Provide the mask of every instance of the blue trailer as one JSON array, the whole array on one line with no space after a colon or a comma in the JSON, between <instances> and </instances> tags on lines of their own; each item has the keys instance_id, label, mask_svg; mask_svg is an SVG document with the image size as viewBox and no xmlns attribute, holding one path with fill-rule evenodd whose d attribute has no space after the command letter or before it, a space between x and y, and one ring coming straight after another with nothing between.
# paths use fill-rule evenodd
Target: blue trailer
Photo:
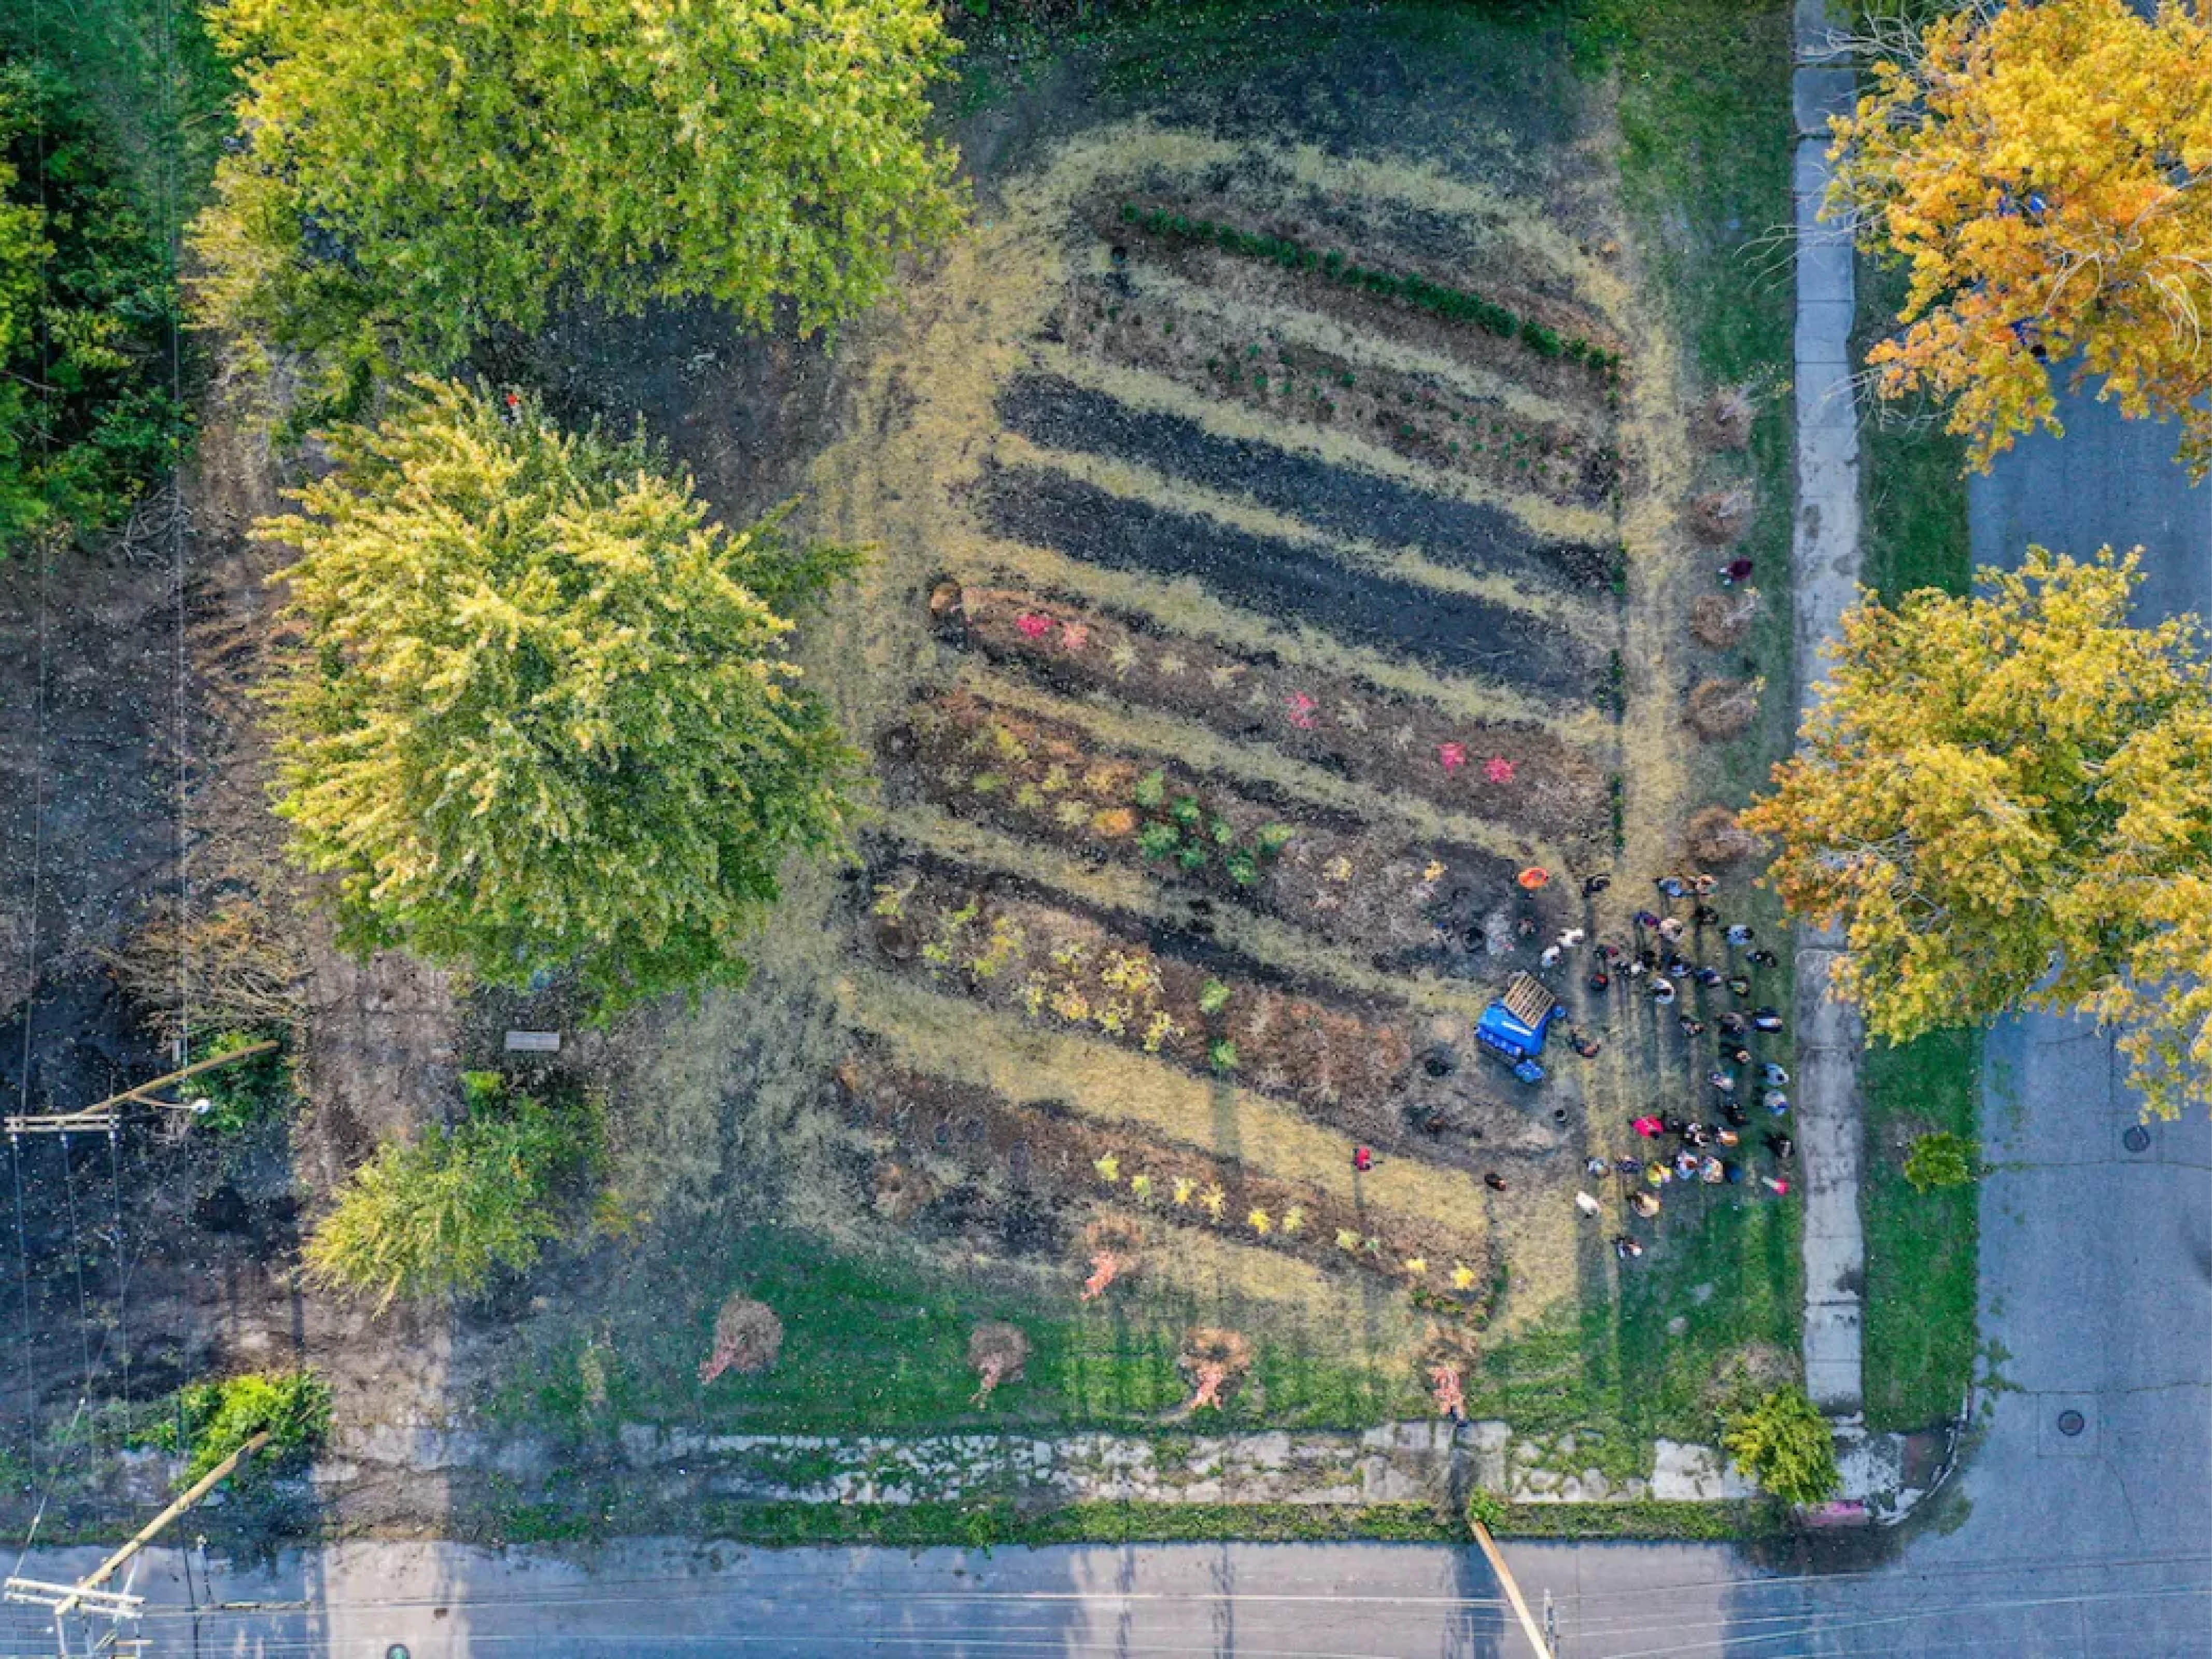
<instances>
[{"instance_id":1,"label":"blue trailer","mask_svg":"<svg viewBox=\"0 0 2212 1659\"><path fill-rule=\"evenodd\" d=\"M1545 1073L1538 1062L1551 1024L1561 1013L1554 994L1528 973L1515 975L1502 997L1490 1004L1476 1024L1474 1035L1482 1045L1512 1063L1516 1076L1526 1083L1540 1082Z\"/></svg>"}]
</instances>

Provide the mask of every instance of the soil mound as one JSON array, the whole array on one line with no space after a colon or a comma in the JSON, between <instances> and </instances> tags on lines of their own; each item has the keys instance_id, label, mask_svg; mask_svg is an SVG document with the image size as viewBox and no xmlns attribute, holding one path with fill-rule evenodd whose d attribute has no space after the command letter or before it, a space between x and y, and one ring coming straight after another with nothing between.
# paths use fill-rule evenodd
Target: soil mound
<instances>
[{"instance_id":1,"label":"soil mound","mask_svg":"<svg viewBox=\"0 0 2212 1659\"><path fill-rule=\"evenodd\" d=\"M1699 643L1714 649L1729 649L1742 643L1759 608L1760 596L1756 589L1739 588L1725 592L1700 594L1692 600L1690 611L1690 632Z\"/></svg>"},{"instance_id":2,"label":"soil mound","mask_svg":"<svg viewBox=\"0 0 2212 1659\"><path fill-rule=\"evenodd\" d=\"M968 1346L968 1364L979 1374L980 1386L973 1402L981 1407L1001 1382L1019 1379L1030 1352L1029 1340L1018 1328L1005 1322L986 1322L972 1330Z\"/></svg>"},{"instance_id":3,"label":"soil mound","mask_svg":"<svg viewBox=\"0 0 2212 1659\"><path fill-rule=\"evenodd\" d=\"M1687 849L1692 863L1711 868L1733 863L1754 854L1761 848L1759 838L1740 825L1735 814L1725 807L1712 805L1698 810L1687 824Z\"/></svg>"},{"instance_id":4,"label":"soil mound","mask_svg":"<svg viewBox=\"0 0 2212 1659\"><path fill-rule=\"evenodd\" d=\"M739 1294L732 1294L722 1305L716 1319L713 1354L699 1366L700 1382L710 1382L727 1370L744 1375L755 1375L772 1368L779 1356L785 1331L778 1316L764 1304Z\"/></svg>"},{"instance_id":5,"label":"soil mound","mask_svg":"<svg viewBox=\"0 0 2212 1659\"><path fill-rule=\"evenodd\" d=\"M1737 737L1748 728L1755 717L1763 682L1710 679L1693 688L1688 699L1688 719L1700 738L1708 742L1725 741Z\"/></svg>"}]
</instances>

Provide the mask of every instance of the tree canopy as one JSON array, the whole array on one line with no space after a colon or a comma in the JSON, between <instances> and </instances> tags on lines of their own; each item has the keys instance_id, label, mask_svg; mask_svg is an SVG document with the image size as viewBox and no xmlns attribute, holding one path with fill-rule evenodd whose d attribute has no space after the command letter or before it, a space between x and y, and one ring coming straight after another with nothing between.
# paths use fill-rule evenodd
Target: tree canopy
<instances>
[{"instance_id":1,"label":"tree canopy","mask_svg":"<svg viewBox=\"0 0 2212 1659\"><path fill-rule=\"evenodd\" d=\"M1820 1504L1833 1498L1843 1485L1835 1456L1833 1430L1802 1388L1790 1385L1775 1390L1728 1419L1722 1436L1724 1448L1756 1481L1783 1501L1801 1507Z\"/></svg>"},{"instance_id":2,"label":"tree canopy","mask_svg":"<svg viewBox=\"0 0 2212 1659\"><path fill-rule=\"evenodd\" d=\"M467 0L217 0L210 22L244 71L243 149L223 159L196 240L210 269L198 292L211 320L321 355L341 373L357 373L393 343L403 362L443 370L489 328L536 329L558 299L580 296L629 313L650 301L710 297L757 326L786 299L805 331L854 315L878 297L902 253L941 239L958 221L953 154L926 135L928 88L945 73L951 49L930 0L524 0L487 7Z\"/></svg>"},{"instance_id":3,"label":"tree canopy","mask_svg":"<svg viewBox=\"0 0 2212 1659\"><path fill-rule=\"evenodd\" d=\"M1745 826L1780 842L1769 877L1792 912L1845 932L1834 988L1863 1010L1870 1036L1894 1042L2021 1006L2083 1011L2114 1025L2151 1106L2171 1116L2184 1099L2212 1097L2212 690L2193 618L2137 628L2128 622L2130 594L2140 580L2137 556L2080 562L2034 547L2017 572L1980 571L1986 592L1960 599L1929 589L1891 608L1869 600L1846 614L1833 667L1795 757L1775 768L1775 792L1742 816Z\"/></svg>"},{"instance_id":4,"label":"tree canopy","mask_svg":"<svg viewBox=\"0 0 2212 1659\"><path fill-rule=\"evenodd\" d=\"M1885 397L1925 389L1950 402L1949 430L1968 436L1970 460L1981 467L2038 424L2059 431L2051 369L2072 361L2130 416L2179 417L2185 458L2199 478L2212 462L2212 413L2196 401L2212 386L2212 10L2166 0L2148 18L2124 0L2042 0L2039 4L1972 5L1888 39L1854 115L1833 120L1835 175L1826 210L1851 218L1864 244L1909 262L1911 279L1898 336L1877 344L1868 359Z\"/></svg>"},{"instance_id":5,"label":"tree canopy","mask_svg":"<svg viewBox=\"0 0 2212 1659\"><path fill-rule=\"evenodd\" d=\"M303 512L262 522L259 532L299 550L285 579L304 648L273 690L281 757L277 811L293 823L295 854L313 871L335 872L344 938L361 946L396 943L497 983L521 984L539 970L568 968L610 1008L675 988L743 981L742 943L777 898L782 860L843 845L858 762L784 653L793 626L787 613L854 565L849 550L788 545L779 512L742 532L712 525L687 476L664 476L645 440L562 434L527 404L510 422L477 390L423 378L409 383L384 422L332 432L335 472L293 495Z\"/></svg>"},{"instance_id":6,"label":"tree canopy","mask_svg":"<svg viewBox=\"0 0 2212 1659\"><path fill-rule=\"evenodd\" d=\"M112 158L74 112L76 100L57 74L33 59L0 58L0 549L44 528L100 529L122 517L144 485L167 470L185 417L172 392L167 334L177 311L166 252L115 175Z\"/></svg>"}]
</instances>

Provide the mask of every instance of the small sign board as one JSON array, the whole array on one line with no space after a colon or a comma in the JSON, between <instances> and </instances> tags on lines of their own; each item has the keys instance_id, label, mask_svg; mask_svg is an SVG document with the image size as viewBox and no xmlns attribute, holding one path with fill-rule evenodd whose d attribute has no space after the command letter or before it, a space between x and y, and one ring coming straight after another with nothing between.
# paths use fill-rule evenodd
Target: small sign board
<instances>
[{"instance_id":1,"label":"small sign board","mask_svg":"<svg viewBox=\"0 0 2212 1659\"><path fill-rule=\"evenodd\" d=\"M506 1032L504 1048L510 1053L558 1054L561 1045L561 1034L556 1031L538 1031L511 1030Z\"/></svg>"}]
</instances>

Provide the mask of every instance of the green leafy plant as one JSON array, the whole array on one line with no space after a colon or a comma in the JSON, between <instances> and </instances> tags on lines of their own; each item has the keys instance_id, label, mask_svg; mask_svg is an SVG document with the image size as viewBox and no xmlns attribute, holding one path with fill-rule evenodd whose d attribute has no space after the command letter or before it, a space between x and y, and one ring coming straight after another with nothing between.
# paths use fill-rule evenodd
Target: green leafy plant
<instances>
[{"instance_id":1,"label":"green leafy plant","mask_svg":"<svg viewBox=\"0 0 2212 1659\"><path fill-rule=\"evenodd\" d=\"M185 1098L205 1100L208 1107L196 1120L203 1128L219 1133L234 1133L278 1116L295 1097L290 1066L282 1048L185 1079L179 1091ZM283 1033L276 1028L233 1028L219 1030L192 1042L191 1058L195 1062L245 1050L266 1041L282 1041Z\"/></svg>"},{"instance_id":2,"label":"green leafy plant","mask_svg":"<svg viewBox=\"0 0 2212 1659\"><path fill-rule=\"evenodd\" d=\"M1790 1504L1805 1506L1824 1503L1842 1487L1831 1426L1801 1387L1791 1385L1776 1389L1727 1420L1722 1437L1725 1449L1766 1490Z\"/></svg>"},{"instance_id":3,"label":"green leafy plant","mask_svg":"<svg viewBox=\"0 0 2212 1659\"><path fill-rule=\"evenodd\" d=\"M1146 823L1139 831L1137 839L1140 851L1145 857L1154 860L1164 860L1173 856L1181 844L1182 836L1174 825L1162 822Z\"/></svg>"},{"instance_id":4,"label":"green leafy plant","mask_svg":"<svg viewBox=\"0 0 2212 1659\"><path fill-rule=\"evenodd\" d=\"M134 205L113 156L82 116L91 101L45 63L0 58L0 551L35 532L98 530L122 520L143 488L168 471L188 429L189 413L173 395L168 354L180 303L163 239Z\"/></svg>"},{"instance_id":5,"label":"green leafy plant","mask_svg":"<svg viewBox=\"0 0 2212 1659\"><path fill-rule=\"evenodd\" d=\"M1231 1041L1222 1039L1214 1042L1210 1045L1208 1052L1210 1062L1215 1070L1226 1073L1234 1071L1240 1061L1237 1045Z\"/></svg>"},{"instance_id":6,"label":"green leafy plant","mask_svg":"<svg viewBox=\"0 0 2212 1659\"><path fill-rule=\"evenodd\" d=\"M1911 1144L1903 1167L1906 1179L1917 1192L1924 1194L1942 1188L1969 1184L1977 1177L1979 1150L1971 1139L1954 1133L1944 1132L1919 1135Z\"/></svg>"},{"instance_id":7,"label":"green leafy plant","mask_svg":"<svg viewBox=\"0 0 2212 1659\"><path fill-rule=\"evenodd\" d=\"M256 1434L266 1431L270 1441L233 1479L250 1479L254 1473L305 1459L320 1445L330 1428L331 1397L327 1382L310 1370L288 1370L265 1373L246 1373L216 1381L185 1385L174 1397L173 1411L165 1413L138 1438L141 1444L188 1455L182 1483L188 1486L198 1481Z\"/></svg>"},{"instance_id":8,"label":"green leafy plant","mask_svg":"<svg viewBox=\"0 0 2212 1659\"><path fill-rule=\"evenodd\" d=\"M416 380L379 425L330 434L337 470L295 494L301 511L257 527L301 556L284 575L302 643L275 688L281 813L294 824L293 856L312 871L332 873L343 939L360 950L398 945L500 985L520 985L544 969L572 970L604 1012L675 989L743 983L750 969L734 947L775 903L786 856L844 849L860 761L787 659L793 615L856 566L853 550L787 544L781 511L738 532L708 525L707 506L647 440L561 433L529 403L509 422L481 392L453 382Z\"/></svg>"},{"instance_id":9,"label":"green leafy plant","mask_svg":"<svg viewBox=\"0 0 2212 1659\"><path fill-rule=\"evenodd\" d=\"M1474 1487L1468 1493L1466 1509L1469 1522L1478 1522L1486 1528L1493 1530L1504 1524L1509 1511L1508 1501L1502 1494L1486 1487Z\"/></svg>"},{"instance_id":10,"label":"green leafy plant","mask_svg":"<svg viewBox=\"0 0 2212 1659\"><path fill-rule=\"evenodd\" d=\"M496 1100L479 1098L459 1127L434 1128L415 1140L387 1140L339 1189L335 1205L312 1232L303 1252L309 1278L319 1286L373 1299L380 1313L396 1298L419 1300L467 1297L483 1291L501 1268L520 1273L534 1264L546 1242L557 1235L556 1198L560 1183L597 1168L602 1133L599 1107L589 1098L556 1107L526 1095L501 1093Z\"/></svg>"},{"instance_id":11,"label":"green leafy plant","mask_svg":"<svg viewBox=\"0 0 2212 1659\"><path fill-rule=\"evenodd\" d=\"M1132 798L1135 805L1146 810L1157 809L1163 804L1165 793L1165 775L1164 770L1156 769L1139 779L1133 788Z\"/></svg>"},{"instance_id":12,"label":"green leafy plant","mask_svg":"<svg viewBox=\"0 0 2212 1659\"><path fill-rule=\"evenodd\" d=\"M1227 1006L1232 996L1231 988L1218 979L1209 978L1203 983L1198 996L1197 1004L1201 1015L1212 1016Z\"/></svg>"},{"instance_id":13,"label":"green leafy plant","mask_svg":"<svg viewBox=\"0 0 2212 1659\"><path fill-rule=\"evenodd\" d=\"M1620 369L1620 355L1580 337L1563 337L1555 330L1473 292L1435 282L1418 275L1374 270L1346 261L1340 254L1321 252L1290 239L1243 231L1237 228L1122 203L1121 219L1152 234L1177 240L1199 242L1241 257L1267 259L1288 269L1312 272L1376 296L1401 301L1450 320L1471 322L1501 337L1519 339L1543 356L1570 359L1612 376Z\"/></svg>"},{"instance_id":14,"label":"green leafy plant","mask_svg":"<svg viewBox=\"0 0 2212 1659\"><path fill-rule=\"evenodd\" d=\"M889 286L902 257L948 237L963 216L953 152L930 132L929 88L949 74L953 47L930 0L790 0L696 10L674 0L569 0L555 21L529 9L438 0L226 0L210 9L210 32L241 64L240 144L217 166L215 203L194 229L203 313L217 325L266 339L327 368L315 381L331 398L355 398L391 365L446 371L489 332L533 333L562 301L580 297L634 313L650 303L707 298L760 329L787 303L805 333L859 314Z\"/></svg>"}]
</instances>

